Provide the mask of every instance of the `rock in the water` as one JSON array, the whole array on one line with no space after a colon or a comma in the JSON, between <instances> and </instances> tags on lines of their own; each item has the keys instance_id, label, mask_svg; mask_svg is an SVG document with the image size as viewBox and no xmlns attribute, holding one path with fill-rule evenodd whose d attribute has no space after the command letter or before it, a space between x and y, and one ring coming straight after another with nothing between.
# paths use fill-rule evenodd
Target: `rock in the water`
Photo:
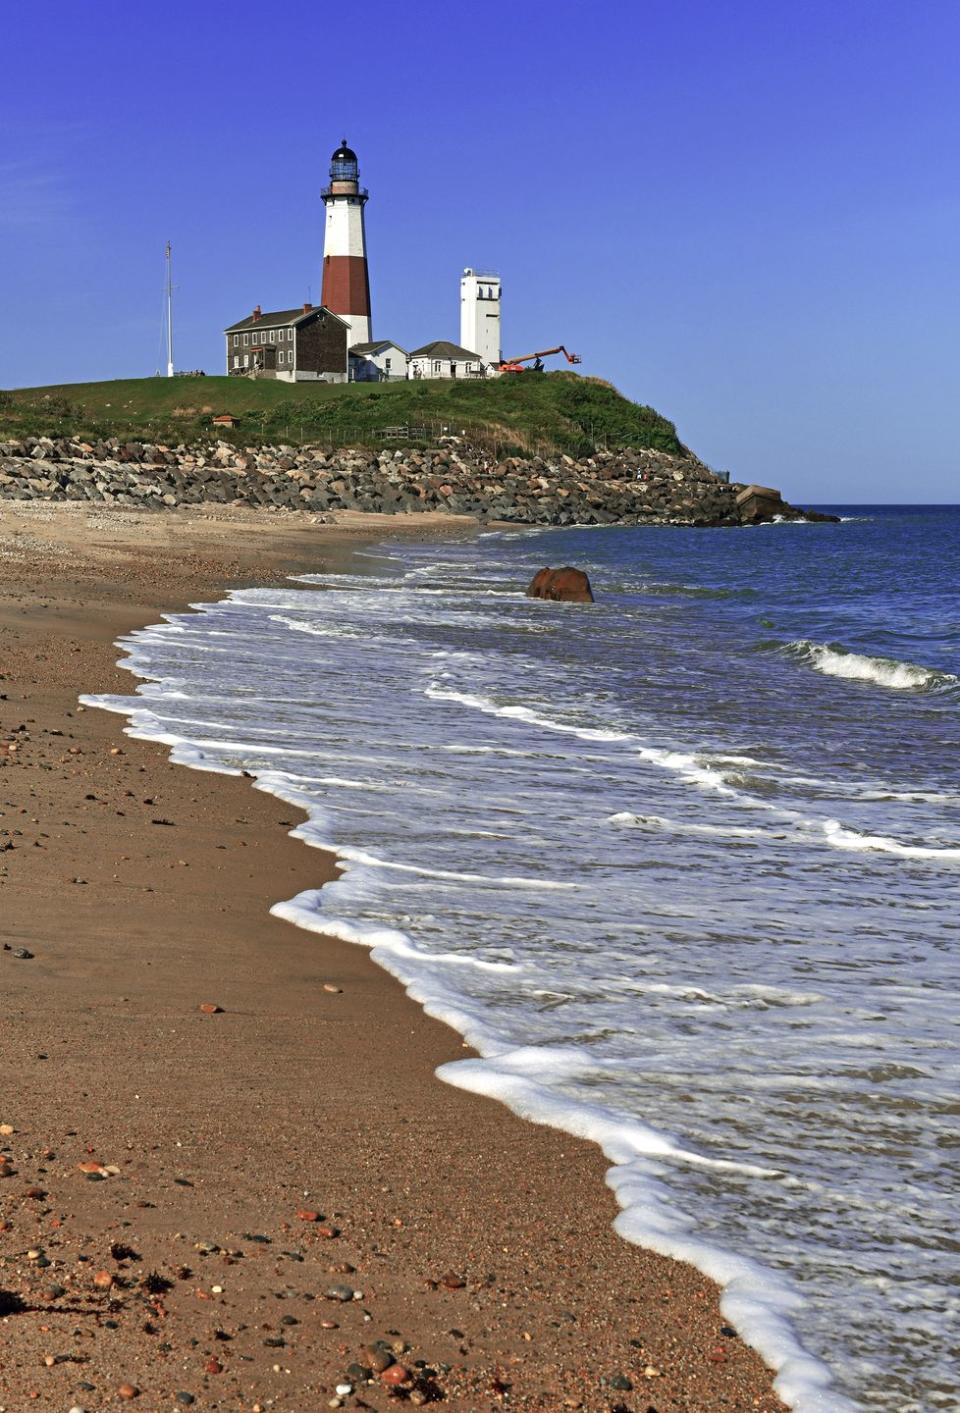
<instances>
[{"instance_id":1,"label":"rock in the water","mask_svg":"<svg viewBox=\"0 0 960 1413\"><path fill-rule=\"evenodd\" d=\"M736 494L736 504L738 515L743 523L757 523L772 519L775 515L782 514L785 508L780 491L772 488L751 484Z\"/></svg>"},{"instance_id":2,"label":"rock in the water","mask_svg":"<svg viewBox=\"0 0 960 1413\"><path fill-rule=\"evenodd\" d=\"M584 571L568 566L560 569L545 568L537 572L526 591L527 596L554 601L581 603L594 603L594 597L588 576Z\"/></svg>"}]
</instances>

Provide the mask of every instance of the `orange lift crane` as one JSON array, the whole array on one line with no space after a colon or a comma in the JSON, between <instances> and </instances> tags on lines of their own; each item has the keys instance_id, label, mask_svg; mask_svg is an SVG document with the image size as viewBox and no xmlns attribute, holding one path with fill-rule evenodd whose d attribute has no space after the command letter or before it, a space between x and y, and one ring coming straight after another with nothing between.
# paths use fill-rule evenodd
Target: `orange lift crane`
<instances>
[{"instance_id":1,"label":"orange lift crane","mask_svg":"<svg viewBox=\"0 0 960 1413\"><path fill-rule=\"evenodd\" d=\"M560 345L523 356L502 361L498 366L500 373L516 373L527 371L523 365L532 362L534 371L543 371L543 358L562 352L569 364L578 364L582 361L580 355L569 353L564 346Z\"/></svg>"}]
</instances>

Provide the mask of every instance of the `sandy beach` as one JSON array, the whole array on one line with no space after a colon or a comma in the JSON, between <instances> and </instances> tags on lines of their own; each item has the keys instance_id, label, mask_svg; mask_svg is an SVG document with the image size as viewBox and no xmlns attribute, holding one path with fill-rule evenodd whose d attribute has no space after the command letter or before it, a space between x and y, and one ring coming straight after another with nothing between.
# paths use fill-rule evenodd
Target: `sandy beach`
<instances>
[{"instance_id":1,"label":"sandy beach","mask_svg":"<svg viewBox=\"0 0 960 1413\"><path fill-rule=\"evenodd\" d=\"M154 513L0 502L0 943L5 1012L0 1130L0 1411L97 1409L127 1402L146 1409L322 1410L441 1402L460 1409L779 1410L770 1372L720 1316L717 1289L695 1270L625 1244L610 1229L616 1210L600 1150L437 1081L435 1067L466 1052L458 1035L426 1016L360 948L309 934L268 915L270 905L334 876L335 860L288 837L299 814L244 781L170 766L165 748L125 737L121 717L77 706L81 693L133 692L136 680L116 666L119 635L238 585L265 585L298 570L329 570L346 563L352 548L383 536L473 532L469 521L429 516L340 516L330 525L306 514L227 511Z\"/></svg>"}]
</instances>

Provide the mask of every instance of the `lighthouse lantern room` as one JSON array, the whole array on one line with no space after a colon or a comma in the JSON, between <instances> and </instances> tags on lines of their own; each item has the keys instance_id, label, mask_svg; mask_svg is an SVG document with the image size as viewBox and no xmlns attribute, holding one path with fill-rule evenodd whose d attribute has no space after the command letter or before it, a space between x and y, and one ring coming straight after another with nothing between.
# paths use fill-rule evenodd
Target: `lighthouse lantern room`
<instances>
[{"instance_id":1,"label":"lighthouse lantern room","mask_svg":"<svg viewBox=\"0 0 960 1413\"><path fill-rule=\"evenodd\" d=\"M349 324L349 344L369 343L372 338L369 281L365 241L364 209L368 196L367 190L360 187L357 156L344 139L331 158L329 184L321 191L326 211L321 304Z\"/></svg>"}]
</instances>

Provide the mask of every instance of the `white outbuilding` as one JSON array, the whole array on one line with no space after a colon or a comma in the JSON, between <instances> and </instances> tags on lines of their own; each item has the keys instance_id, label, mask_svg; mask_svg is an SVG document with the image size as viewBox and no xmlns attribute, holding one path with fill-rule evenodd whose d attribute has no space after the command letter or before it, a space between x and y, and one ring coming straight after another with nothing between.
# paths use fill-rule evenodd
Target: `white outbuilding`
<instances>
[{"instance_id":1,"label":"white outbuilding","mask_svg":"<svg viewBox=\"0 0 960 1413\"><path fill-rule=\"evenodd\" d=\"M408 364L408 378L413 379L451 379L456 378L473 379L486 377L488 367L477 353L445 340L439 340L427 344L410 353Z\"/></svg>"},{"instance_id":2,"label":"white outbuilding","mask_svg":"<svg viewBox=\"0 0 960 1413\"><path fill-rule=\"evenodd\" d=\"M392 341L382 340L355 344L349 348L350 381L387 381L407 378L408 353Z\"/></svg>"}]
</instances>

